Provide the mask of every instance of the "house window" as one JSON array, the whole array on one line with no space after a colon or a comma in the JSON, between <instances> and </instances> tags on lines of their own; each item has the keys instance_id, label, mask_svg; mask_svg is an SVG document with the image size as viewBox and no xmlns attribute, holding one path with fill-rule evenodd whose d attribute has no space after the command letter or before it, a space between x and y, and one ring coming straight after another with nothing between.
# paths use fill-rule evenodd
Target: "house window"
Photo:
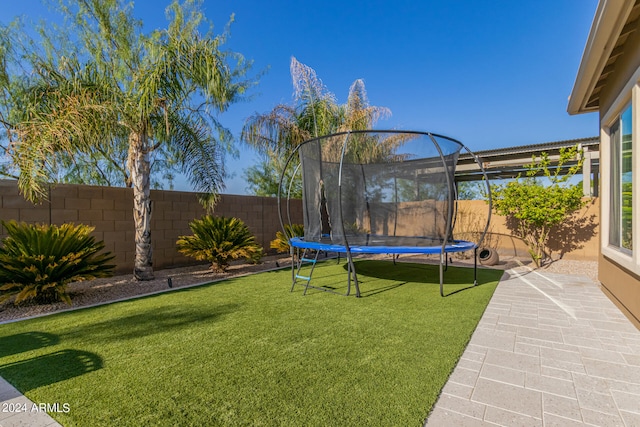
<instances>
[{"instance_id":1,"label":"house window","mask_svg":"<svg viewBox=\"0 0 640 427\"><path fill-rule=\"evenodd\" d=\"M632 235L632 109L630 104L610 128L611 142L611 172L610 205L609 244L626 252L631 252L633 248Z\"/></svg>"}]
</instances>

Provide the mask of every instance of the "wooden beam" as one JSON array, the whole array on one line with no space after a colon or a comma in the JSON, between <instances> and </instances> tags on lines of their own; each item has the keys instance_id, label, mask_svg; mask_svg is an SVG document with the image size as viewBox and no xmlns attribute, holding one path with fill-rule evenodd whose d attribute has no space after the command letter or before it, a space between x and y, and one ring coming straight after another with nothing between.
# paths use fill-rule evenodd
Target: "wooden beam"
<instances>
[{"instance_id":1,"label":"wooden beam","mask_svg":"<svg viewBox=\"0 0 640 427\"><path fill-rule=\"evenodd\" d=\"M619 36L620 37L622 37L631 33L637 30L638 19L636 19L632 21L627 23L623 28Z\"/></svg>"}]
</instances>

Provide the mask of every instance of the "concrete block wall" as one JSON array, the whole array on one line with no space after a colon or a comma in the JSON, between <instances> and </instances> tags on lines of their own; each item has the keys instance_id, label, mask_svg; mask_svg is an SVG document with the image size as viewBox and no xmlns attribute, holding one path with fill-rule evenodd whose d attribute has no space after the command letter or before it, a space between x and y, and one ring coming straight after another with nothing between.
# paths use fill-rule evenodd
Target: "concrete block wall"
<instances>
[{"instance_id":1,"label":"concrete block wall","mask_svg":"<svg viewBox=\"0 0 640 427\"><path fill-rule=\"evenodd\" d=\"M563 226L554 228L551 232L549 245L554 259L562 258L564 259L597 261L599 256L599 234L600 202L599 198L588 199L586 206L579 211ZM512 231L508 226L505 218L492 212L490 227L485 241L485 245L497 250L500 255L508 256L529 257L527 246L522 240L514 236ZM488 206L486 202L478 200L466 200L458 202L458 212L454 237L475 241L485 225L488 212Z\"/></svg>"},{"instance_id":2,"label":"concrete block wall","mask_svg":"<svg viewBox=\"0 0 640 427\"><path fill-rule=\"evenodd\" d=\"M95 227L94 235L105 242L106 250L114 253L118 272L129 272L133 270L134 250L133 198L131 189L122 188L76 185L58 185L51 188L49 201L34 205L24 199L19 193L16 180L0 180L0 219L23 221L31 223L61 224L66 222L81 223ZM193 264L193 260L178 253L174 244L180 235L190 235L189 222L206 214L194 193L186 192L151 190L153 265L158 269ZM244 221L262 246L269 252L269 243L280 229L277 208L277 199L268 197L222 195L213 213L218 216L237 217ZM591 222L580 222L581 227L559 230L553 234L565 237L557 242L555 255L570 259L597 260L599 249L598 225L599 221L599 199L592 199L578 217ZM475 232L482 229L488 211L487 204L482 201L459 201L456 237L473 239L459 233L465 231ZM502 217L492 214L491 228L489 237L500 253L506 255L528 256L523 242L512 236ZM293 223L303 223L301 201L292 201L291 212ZM6 237L6 230L0 227L0 238Z\"/></svg>"},{"instance_id":3,"label":"concrete block wall","mask_svg":"<svg viewBox=\"0 0 640 427\"><path fill-rule=\"evenodd\" d=\"M36 205L25 200L18 190L17 182L12 180L0 180L0 219L22 221L30 223L60 224L69 222L86 224L95 227L94 234L96 238L105 242L105 249L114 254L118 272L132 272L135 255L132 190L127 188L74 185L58 185L51 187L49 200ZM158 269L193 264L194 260L181 255L176 249L175 243L179 236L191 234L189 222L204 215L205 211L199 203L195 193L187 192L151 190L152 210L151 222L154 268ZM269 251L269 243L280 229L276 199L265 197L222 195L213 215L239 218L245 222L265 250ZM292 201L291 213L295 222L302 223L302 209L300 201ZM6 230L0 228L0 238L6 237Z\"/></svg>"}]
</instances>

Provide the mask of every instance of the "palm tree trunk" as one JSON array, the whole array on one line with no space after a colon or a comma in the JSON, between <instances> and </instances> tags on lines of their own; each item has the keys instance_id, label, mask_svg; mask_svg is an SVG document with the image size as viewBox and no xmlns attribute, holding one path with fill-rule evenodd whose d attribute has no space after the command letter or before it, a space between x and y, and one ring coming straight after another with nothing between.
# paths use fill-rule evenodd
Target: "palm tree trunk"
<instances>
[{"instance_id":1,"label":"palm tree trunk","mask_svg":"<svg viewBox=\"0 0 640 427\"><path fill-rule=\"evenodd\" d=\"M150 165L146 134L133 132L129 135L129 149L128 160L133 192L133 213L135 228L135 250L134 273L135 278L139 280L154 280L152 261L151 230Z\"/></svg>"}]
</instances>

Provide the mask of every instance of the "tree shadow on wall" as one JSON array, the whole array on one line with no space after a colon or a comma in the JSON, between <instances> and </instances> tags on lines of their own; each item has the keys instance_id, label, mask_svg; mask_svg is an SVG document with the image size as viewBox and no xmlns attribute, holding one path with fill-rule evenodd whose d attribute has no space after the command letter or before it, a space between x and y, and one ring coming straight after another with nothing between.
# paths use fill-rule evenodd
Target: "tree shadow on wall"
<instances>
[{"instance_id":1,"label":"tree shadow on wall","mask_svg":"<svg viewBox=\"0 0 640 427\"><path fill-rule=\"evenodd\" d=\"M586 214L575 213L568 220L552 229L549 237L548 248L551 252L557 254L557 259L562 259L566 253L584 248L586 242L590 241L596 234L599 223L595 214Z\"/></svg>"},{"instance_id":2,"label":"tree shadow on wall","mask_svg":"<svg viewBox=\"0 0 640 427\"><path fill-rule=\"evenodd\" d=\"M549 234L547 245L544 249L548 258L545 263L551 263L558 259L562 259L567 253L584 248L585 244L591 240L596 234L599 224L597 215L581 212L576 212L560 224L553 227ZM519 224L519 220L515 218L511 217L505 219L505 226L513 235L524 240L521 236L518 236Z\"/></svg>"}]
</instances>

